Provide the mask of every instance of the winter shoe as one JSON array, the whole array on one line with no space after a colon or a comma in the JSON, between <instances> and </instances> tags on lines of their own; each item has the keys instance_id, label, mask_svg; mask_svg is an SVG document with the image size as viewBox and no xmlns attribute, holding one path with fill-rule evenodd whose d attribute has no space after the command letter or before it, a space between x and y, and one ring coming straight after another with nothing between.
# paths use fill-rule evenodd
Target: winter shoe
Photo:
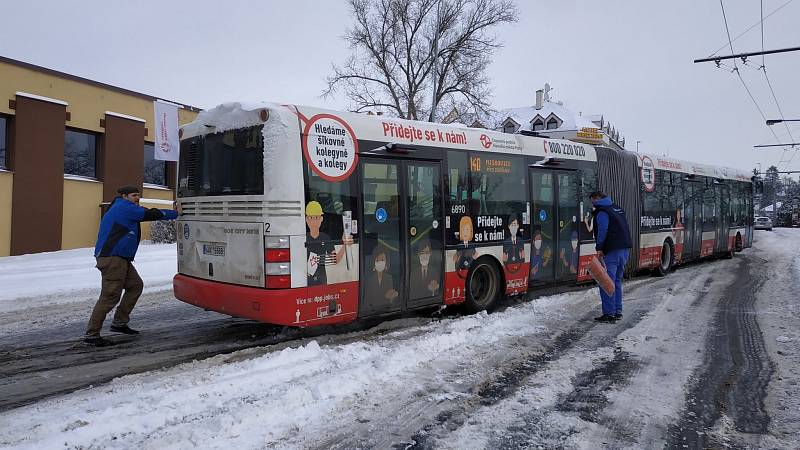
<instances>
[{"instance_id":1,"label":"winter shoe","mask_svg":"<svg viewBox=\"0 0 800 450\"><path fill-rule=\"evenodd\" d=\"M623 318L623 314L621 313L617 313L614 315L614 319L617 320L621 320Z\"/></svg>"},{"instance_id":2,"label":"winter shoe","mask_svg":"<svg viewBox=\"0 0 800 450\"><path fill-rule=\"evenodd\" d=\"M598 317L593 318L596 321L601 322L612 323L616 321L615 316L606 314L603 315Z\"/></svg>"},{"instance_id":3,"label":"winter shoe","mask_svg":"<svg viewBox=\"0 0 800 450\"><path fill-rule=\"evenodd\" d=\"M83 338L83 342L91 346L98 347L104 347L108 346L113 345L113 341L111 341L100 336L88 336Z\"/></svg>"},{"instance_id":4,"label":"winter shoe","mask_svg":"<svg viewBox=\"0 0 800 450\"><path fill-rule=\"evenodd\" d=\"M110 327L110 331L120 333L131 335L135 335L141 333L137 330L132 329L127 325L117 326L113 325L111 326Z\"/></svg>"}]
</instances>

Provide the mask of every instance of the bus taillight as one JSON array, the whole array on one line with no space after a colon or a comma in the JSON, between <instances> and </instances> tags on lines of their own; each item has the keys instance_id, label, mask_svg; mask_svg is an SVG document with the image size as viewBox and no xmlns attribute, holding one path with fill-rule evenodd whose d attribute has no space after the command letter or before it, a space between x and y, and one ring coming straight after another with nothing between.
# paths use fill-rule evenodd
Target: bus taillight
<instances>
[{"instance_id":1,"label":"bus taillight","mask_svg":"<svg viewBox=\"0 0 800 450\"><path fill-rule=\"evenodd\" d=\"M287 264L290 260L290 251L287 247L287 249L265 249L265 261L269 263L286 262Z\"/></svg>"},{"instance_id":2,"label":"bus taillight","mask_svg":"<svg viewBox=\"0 0 800 450\"><path fill-rule=\"evenodd\" d=\"M289 246L290 240L288 236L265 236L264 245L265 278L267 288L291 288L291 277L290 250Z\"/></svg>"},{"instance_id":3,"label":"bus taillight","mask_svg":"<svg viewBox=\"0 0 800 450\"><path fill-rule=\"evenodd\" d=\"M271 275L266 277L267 288L276 289L282 289L291 287L291 279L290 275L274 276Z\"/></svg>"}]
</instances>

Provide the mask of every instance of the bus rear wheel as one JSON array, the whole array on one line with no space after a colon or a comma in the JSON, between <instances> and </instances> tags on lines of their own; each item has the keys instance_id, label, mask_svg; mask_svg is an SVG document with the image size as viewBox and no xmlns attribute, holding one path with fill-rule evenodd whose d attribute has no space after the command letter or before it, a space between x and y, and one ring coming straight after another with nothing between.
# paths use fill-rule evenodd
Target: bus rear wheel
<instances>
[{"instance_id":1,"label":"bus rear wheel","mask_svg":"<svg viewBox=\"0 0 800 450\"><path fill-rule=\"evenodd\" d=\"M673 252L673 248L671 242L668 240L663 243L660 261L659 265L654 269L654 275L662 277L668 274L672 267L674 259Z\"/></svg>"},{"instance_id":2,"label":"bus rear wheel","mask_svg":"<svg viewBox=\"0 0 800 450\"><path fill-rule=\"evenodd\" d=\"M478 312L490 308L500 296L501 288L501 277L496 265L488 260L482 260L478 259L474 264L467 277L466 284L466 295L465 306L468 311L472 313Z\"/></svg>"}]
</instances>

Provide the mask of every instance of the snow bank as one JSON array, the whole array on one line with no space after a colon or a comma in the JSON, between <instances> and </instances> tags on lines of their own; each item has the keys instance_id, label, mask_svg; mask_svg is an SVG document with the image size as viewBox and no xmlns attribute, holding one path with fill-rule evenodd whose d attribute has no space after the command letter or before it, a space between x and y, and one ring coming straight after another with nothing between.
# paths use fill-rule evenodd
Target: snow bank
<instances>
[{"instance_id":1,"label":"snow bank","mask_svg":"<svg viewBox=\"0 0 800 450\"><path fill-rule=\"evenodd\" d=\"M437 377L437 367L470 359L477 353L484 354L494 343L541 331L541 321L560 306L584 297L580 293L548 298L490 315L486 313L428 324L419 328L395 331L373 339L335 346L320 346L315 340L299 348L289 348L244 361L236 361L236 357L220 356L162 371L123 377L108 384L1 414L0 446L18 448L194 448L295 448L298 440L320 438L314 434L333 422L346 423L353 419L353 405L366 401L377 404L397 395L417 390L424 381Z\"/></svg>"},{"instance_id":2,"label":"snow bank","mask_svg":"<svg viewBox=\"0 0 800 450\"><path fill-rule=\"evenodd\" d=\"M0 258L0 313L13 311L31 307L84 301L98 297L100 288L100 273L95 267L96 262L93 253L93 248L77 249ZM171 289L171 281L177 269L176 244L142 244L139 249L135 263L135 267L144 281L146 291L162 291Z\"/></svg>"}]
</instances>

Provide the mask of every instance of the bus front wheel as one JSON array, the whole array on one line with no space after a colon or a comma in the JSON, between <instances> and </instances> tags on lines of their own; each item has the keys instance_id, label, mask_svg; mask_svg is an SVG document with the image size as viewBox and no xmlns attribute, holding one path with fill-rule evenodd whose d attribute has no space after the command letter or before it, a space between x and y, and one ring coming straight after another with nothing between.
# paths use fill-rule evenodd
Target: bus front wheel
<instances>
[{"instance_id":1,"label":"bus front wheel","mask_svg":"<svg viewBox=\"0 0 800 450\"><path fill-rule=\"evenodd\" d=\"M466 296L465 305L468 311L473 313L488 309L496 302L500 295L501 291L501 277L496 265L487 259L478 259L470 270L466 282Z\"/></svg>"}]
</instances>

